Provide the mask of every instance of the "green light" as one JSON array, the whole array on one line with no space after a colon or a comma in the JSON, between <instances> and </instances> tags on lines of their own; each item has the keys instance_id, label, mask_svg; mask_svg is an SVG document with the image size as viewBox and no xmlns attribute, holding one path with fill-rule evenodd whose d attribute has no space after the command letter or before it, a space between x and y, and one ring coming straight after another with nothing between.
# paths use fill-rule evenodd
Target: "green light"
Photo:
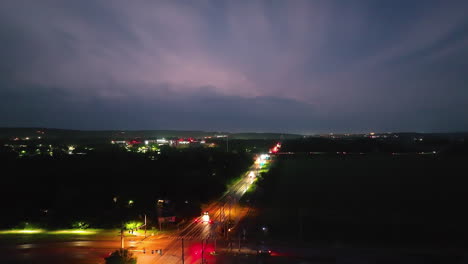
<instances>
[{"instance_id":1,"label":"green light","mask_svg":"<svg viewBox=\"0 0 468 264\"><path fill-rule=\"evenodd\" d=\"M74 229L71 229L67 230L60 230L47 232L50 234L68 234L85 235L92 235L97 233L97 231L95 230L88 230Z\"/></svg>"},{"instance_id":2,"label":"green light","mask_svg":"<svg viewBox=\"0 0 468 264\"><path fill-rule=\"evenodd\" d=\"M61 230L49 231L42 229L15 229L11 230L4 230L0 231L0 235L5 234L26 234L24 235L31 234L41 234L60 235L92 235L96 234L102 230L98 229L85 230L77 229L71 229Z\"/></svg>"},{"instance_id":3,"label":"green light","mask_svg":"<svg viewBox=\"0 0 468 264\"><path fill-rule=\"evenodd\" d=\"M125 227L127 230L134 229L143 225L143 223L138 221L130 221L125 223Z\"/></svg>"},{"instance_id":4,"label":"green light","mask_svg":"<svg viewBox=\"0 0 468 264\"><path fill-rule=\"evenodd\" d=\"M89 224L89 223L82 221L77 221L72 224L72 228L75 230L83 230L88 229L90 225Z\"/></svg>"},{"instance_id":5,"label":"green light","mask_svg":"<svg viewBox=\"0 0 468 264\"><path fill-rule=\"evenodd\" d=\"M35 234L42 233L45 231L41 229L28 229L26 230L22 229L20 230L8 230L0 231L0 234Z\"/></svg>"}]
</instances>

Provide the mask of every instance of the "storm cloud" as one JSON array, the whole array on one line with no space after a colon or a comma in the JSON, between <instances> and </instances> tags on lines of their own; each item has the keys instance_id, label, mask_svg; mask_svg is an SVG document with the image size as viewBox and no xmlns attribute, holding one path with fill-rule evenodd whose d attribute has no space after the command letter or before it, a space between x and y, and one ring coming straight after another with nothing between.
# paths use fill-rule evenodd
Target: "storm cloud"
<instances>
[{"instance_id":1,"label":"storm cloud","mask_svg":"<svg viewBox=\"0 0 468 264\"><path fill-rule=\"evenodd\" d=\"M2 98L0 126L40 126L82 129L187 129L315 133L320 132L410 131L455 131L468 130L468 81L468 4L464 1L242 1L102 1L7 0L0 2L0 94Z\"/></svg>"}]
</instances>

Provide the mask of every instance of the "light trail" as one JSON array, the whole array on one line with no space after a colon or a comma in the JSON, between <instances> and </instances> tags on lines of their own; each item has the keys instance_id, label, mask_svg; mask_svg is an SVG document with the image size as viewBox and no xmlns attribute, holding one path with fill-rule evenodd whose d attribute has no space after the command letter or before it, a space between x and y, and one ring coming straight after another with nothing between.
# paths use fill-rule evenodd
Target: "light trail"
<instances>
[{"instance_id":1,"label":"light trail","mask_svg":"<svg viewBox=\"0 0 468 264\"><path fill-rule=\"evenodd\" d=\"M151 257L150 259L146 258L144 262L137 262L140 263L158 263L171 264L182 263L181 254L181 239L188 241L201 241L207 239L217 239L221 238L217 234L217 230L229 217L234 216L230 228L234 228L247 213L237 209L238 213L229 215L227 208L231 207L230 209L238 207L238 203L250 186L254 183L256 178L252 177L252 172L256 176L260 168L259 162L255 162L245 174L236 182L232 185L228 187L227 191L216 201L208 205L203 211L208 211L212 220L214 220L214 224L194 222L189 223L181 230L173 236L171 236L173 240L163 249L163 255ZM191 255L185 257L185 263L194 263L195 259ZM208 255L209 251L204 253ZM260 161L260 157L256 159Z\"/></svg>"}]
</instances>

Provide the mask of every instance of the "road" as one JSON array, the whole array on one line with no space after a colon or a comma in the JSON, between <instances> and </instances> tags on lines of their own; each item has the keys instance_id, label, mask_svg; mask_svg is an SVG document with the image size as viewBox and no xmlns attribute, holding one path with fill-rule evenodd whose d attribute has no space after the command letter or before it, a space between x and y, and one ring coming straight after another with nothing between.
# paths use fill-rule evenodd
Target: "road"
<instances>
[{"instance_id":1,"label":"road","mask_svg":"<svg viewBox=\"0 0 468 264\"><path fill-rule=\"evenodd\" d=\"M184 240L184 256L185 263L200 263L202 260L202 255L210 263L222 263L216 260L220 258L210 255L221 246L223 237L221 236L229 236L229 232L233 232L239 222L248 212L248 208L241 208L238 203L241 198L255 181L260 165L257 161L239 180L232 185L228 187L227 191L216 201L208 205L203 211L208 211L211 219L214 223L198 222L194 221L188 224L175 234L167 237L150 237L140 242L132 249L138 257L138 264L161 263L169 264L174 263L182 263L182 240ZM162 249L162 256L155 254L148 254L148 249ZM142 252L145 248L145 253Z\"/></svg>"},{"instance_id":2,"label":"road","mask_svg":"<svg viewBox=\"0 0 468 264\"><path fill-rule=\"evenodd\" d=\"M120 246L117 235L115 239L104 237L96 240L82 241L41 242L15 245L4 245L0 246L0 253L2 257L2 263L23 264L29 264L42 263L55 264L70 263L77 264L102 263L104 257L108 256L108 254Z\"/></svg>"},{"instance_id":3,"label":"road","mask_svg":"<svg viewBox=\"0 0 468 264\"><path fill-rule=\"evenodd\" d=\"M214 256L210 254L216 249L222 252L222 235L220 231L236 228L236 224L248 213L248 208L241 208L237 203L255 180L251 172L256 173L261 166L257 161L238 181L228 187L227 191L216 201L208 205L204 210L209 212L213 223L198 223L194 222L187 224L178 232L169 236L165 235L150 236L146 238L141 237L127 238L125 242L125 247L130 249L138 258L138 264L161 263L182 263L182 237L184 240L184 247L185 263L200 263L202 253L209 263L230 263L227 256ZM95 236L86 238L80 237L72 238L68 241L58 241L52 238L41 241L31 242L26 235L20 239L22 243L11 243L0 237L0 254L5 257L2 262L19 264L44 263L53 264L58 263L81 264L90 264L103 263L103 258L109 255L109 253L120 247L120 238L117 234L113 236ZM152 250L162 249L162 256ZM229 220L229 226L223 224Z\"/></svg>"}]
</instances>

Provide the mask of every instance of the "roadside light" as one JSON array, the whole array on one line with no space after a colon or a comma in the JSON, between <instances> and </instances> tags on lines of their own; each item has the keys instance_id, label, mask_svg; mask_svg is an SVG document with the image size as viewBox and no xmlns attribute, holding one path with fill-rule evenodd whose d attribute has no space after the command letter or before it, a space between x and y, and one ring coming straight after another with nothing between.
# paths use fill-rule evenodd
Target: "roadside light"
<instances>
[{"instance_id":1,"label":"roadside light","mask_svg":"<svg viewBox=\"0 0 468 264\"><path fill-rule=\"evenodd\" d=\"M128 204L131 205L135 202L133 200L129 200Z\"/></svg>"}]
</instances>

